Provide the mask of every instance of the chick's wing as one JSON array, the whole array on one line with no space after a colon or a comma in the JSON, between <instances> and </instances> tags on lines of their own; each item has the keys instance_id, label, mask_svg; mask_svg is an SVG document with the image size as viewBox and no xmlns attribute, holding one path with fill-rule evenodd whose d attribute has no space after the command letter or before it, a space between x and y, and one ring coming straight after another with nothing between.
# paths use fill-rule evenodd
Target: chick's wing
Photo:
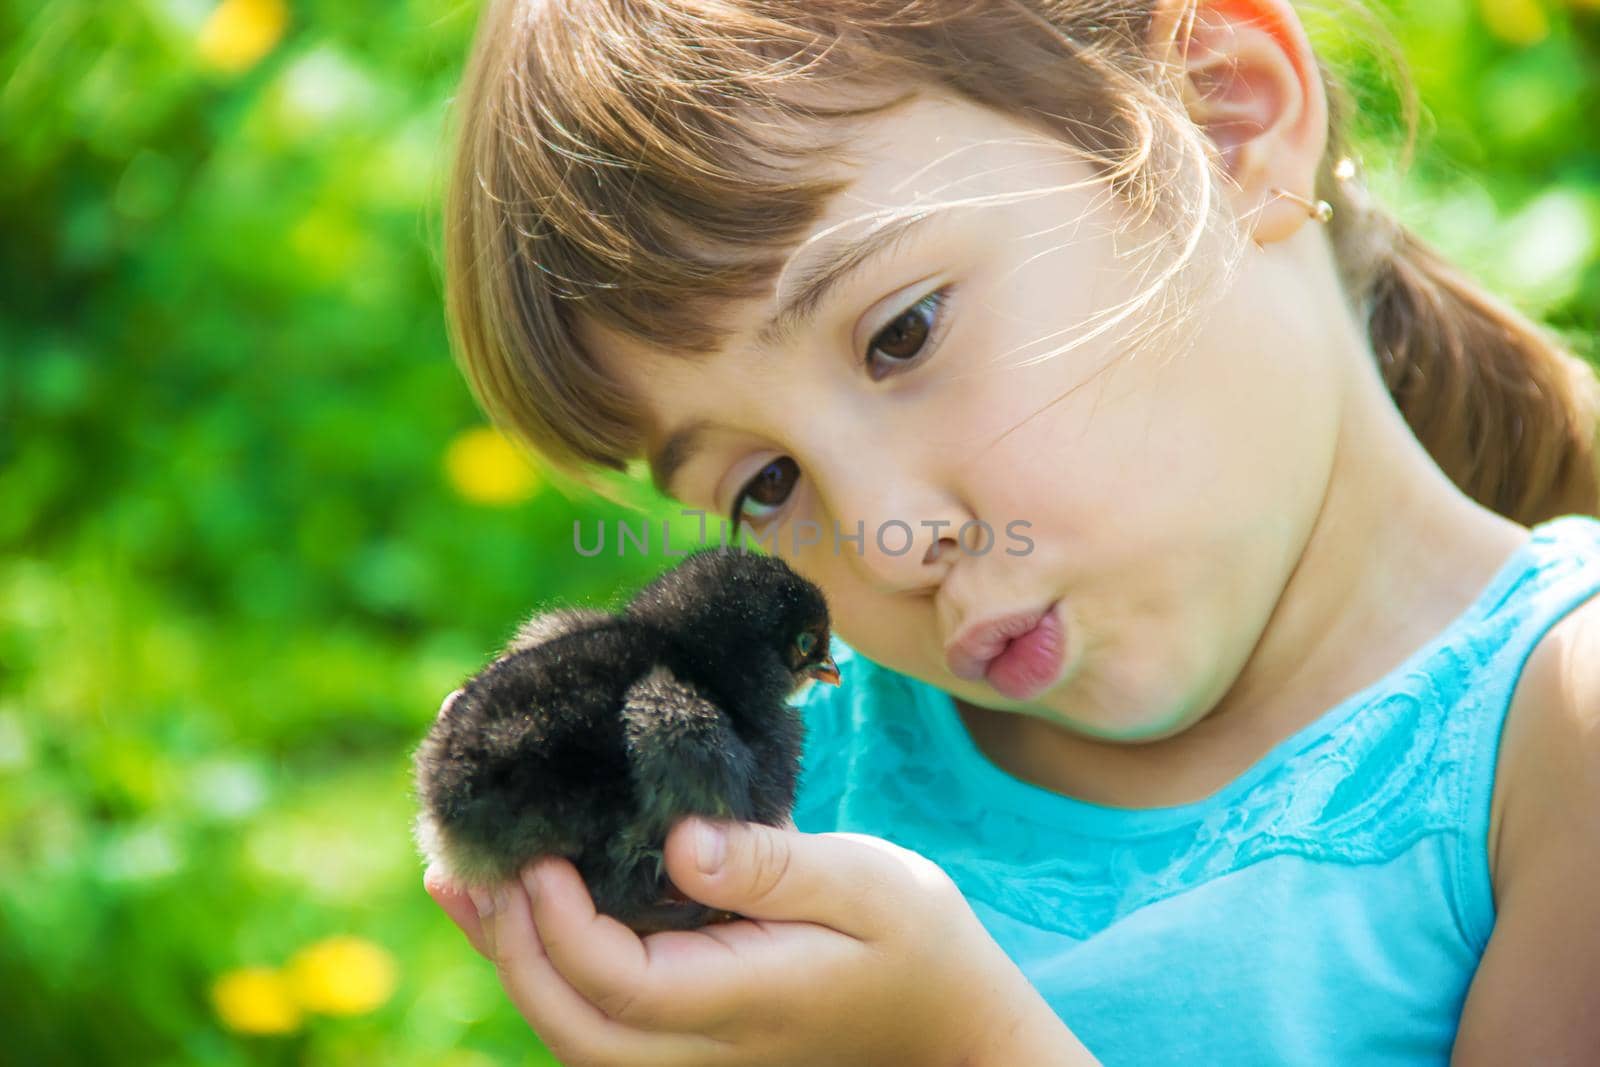
<instances>
[{"instance_id":1,"label":"chick's wing","mask_svg":"<svg viewBox=\"0 0 1600 1067\"><path fill-rule=\"evenodd\" d=\"M757 767L751 749L735 732L727 715L695 687L677 678L666 666L657 666L627 690L622 714L626 750L646 821L663 830L680 816L691 813L747 819L752 813L751 784Z\"/></svg>"}]
</instances>

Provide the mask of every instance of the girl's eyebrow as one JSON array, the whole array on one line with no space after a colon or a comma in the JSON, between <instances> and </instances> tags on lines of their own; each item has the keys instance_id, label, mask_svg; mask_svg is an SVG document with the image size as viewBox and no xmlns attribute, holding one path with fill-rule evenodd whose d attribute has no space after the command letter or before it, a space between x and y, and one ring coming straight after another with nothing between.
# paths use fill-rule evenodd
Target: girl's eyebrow
<instances>
[{"instance_id":1,"label":"girl's eyebrow","mask_svg":"<svg viewBox=\"0 0 1600 1067\"><path fill-rule=\"evenodd\" d=\"M881 224L862 237L832 239L821 243L824 250L816 255L814 262L796 269L800 280L791 294L757 335L756 345L770 349L785 341L814 317L831 291L864 267L938 216L930 211L922 211Z\"/></svg>"},{"instance_id":2,"label":"girl's eyebrow","mask_svg":"<svg viewBox=\"0 0 1600 1067\"><path fill-rule=\"evenodd\" d=\"M930 221L943 216L932 211L922 211L878 226L863 236L822 242L823 252L816 254L814 263L800 268L800 282L787 300L757 335L757 345L771 349L814 317L831 291L910 236L923 230ZM651 454L647 461L654 487L661 495L675 499L672 489L674 478L702 447L702 435L711 427L708 419L696 418L668 434L665 443Z\"/></svg>"},{"instance_id":3,"label":"girl's eyebrow","mask_svg":"<svg viewBox=\"0 0 1600 1067\"><path fill-rule=\"evenodd\" d=\"M692 420L669 435L663 446L649 457L648 464L654 486L661 495L675 499L672 489L672 482L678 473L701 447L700 438L710 425L707 419L698 418Z\"/></svg>"}]
</instances>

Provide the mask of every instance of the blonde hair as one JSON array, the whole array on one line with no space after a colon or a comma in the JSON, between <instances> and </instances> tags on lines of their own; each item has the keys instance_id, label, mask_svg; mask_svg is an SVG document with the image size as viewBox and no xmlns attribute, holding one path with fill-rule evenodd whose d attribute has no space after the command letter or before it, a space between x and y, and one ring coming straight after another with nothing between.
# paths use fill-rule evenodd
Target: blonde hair
<instances>
[{"instance_id":1,"label":"blonde hair","mask_svg":"<svg viewBox=\"0 0 1600 1067\"><path fill-rule=\"evenodd\" d=\"M642 451L639 409L578 339L580 319L688 358L715 350L728 337L716 314L730 302L767 294L790 249L813 227L843 181L818 174L813 161L839 149L830 120L885 112L924 88L938 88L1038 127L1090 164L1129 210L1173 236L1168 267L1156 277L1167 308L1173 284L1201 273L1194 236L1223 217L1213 191L1214 153L1189 117L1164 59L1150 54L1151 4L1093 0L489 0L457 98L459 140L445 203L446 304L457 359L481 407L504 432L583 482L592 467L621 470ZM1329 104L1328 145L1315 193L1335 206L1330 238L1350 306L1362 315L1392 397L1421 443L1462 491L1522 524L1600 507L1595 442L1600 393L1593 370L1548 332L1476 284L1372 200L1331 174L1349 141L1350 92L1323 66ZM1190 310L1204 287L1181 286ZM1121 310L1148 304L1153 287Z\"/></svg>"}]
</instances>

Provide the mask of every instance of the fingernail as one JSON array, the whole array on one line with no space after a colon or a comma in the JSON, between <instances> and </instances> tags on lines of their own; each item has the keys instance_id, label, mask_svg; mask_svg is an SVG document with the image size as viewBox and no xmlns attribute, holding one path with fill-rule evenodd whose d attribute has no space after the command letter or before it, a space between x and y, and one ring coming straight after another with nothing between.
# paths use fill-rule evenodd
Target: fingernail
<instances>
[{"instance_id":1,"label":"fingernail","mask_svg":"<svg viewBox=\"0 0 1600 1067\"><path fill-rule=\"evenodd\" d=\"M695 831L695 852L697 865L702 873L711 874L716 873L723 865L726 854L726 832L722 827L698 819Z\"/></svg>"},{"instance_id":2,"label":"fingernail","mask_svg":"<svg viewBox=\"0 0 1600 1067\"><path fill-rule=\"evenodd\" d=\"M468 894L481 920L492 916L495 911L495 900L493 895L487 890L476 886L468 888Z\"/></svg>"},{"instance_id":3,"label":"fingernail","mask_svg":"<svg viewBox=\"0 0 1600 1067\"><path fill-rule=\"evenodd\" d=\"M449 694L441 703L437 716L439 718L443 718L449 711L454 702L462 696L464 692L464 688L458 688Z\"/></svg>"},{"instance_id":4,"label":"fingernail","mask_svg":"<svg viewBox=\"0 0 1600 1067\"><path fill-rule=\"evenodd\" d=\"M537 864L530 864L521 871L520 880L529 898L530 904L536 903L539 895L538 879L536 874Z\"/></svg>"}]
</instances>

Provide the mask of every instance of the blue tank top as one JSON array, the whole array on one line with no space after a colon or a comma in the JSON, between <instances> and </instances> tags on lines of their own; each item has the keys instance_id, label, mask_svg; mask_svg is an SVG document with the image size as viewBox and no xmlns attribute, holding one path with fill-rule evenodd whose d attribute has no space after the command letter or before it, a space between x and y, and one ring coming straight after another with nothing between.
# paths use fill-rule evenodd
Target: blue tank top
<instances>
[{"instance_id":1,"label":"blue tank top","mask_svg":"<svg viewBox=\"0 0 1600 1067\"><path fill-rule=\"evenodd\" d=\"M809 726L794 821L805 832L854 831L886 838L936 861L954 879L988 930L1068 1026L1107 1067L1145 1067L1164 1063L1248 1065L1447 1065L1465 996L1496 919L1486 845L1501 725L1526 658L1549 628L1600 588L1600 520L1571 514L1536 526L1467 610L1390 674L1344 700L1277 745L1239 777L1207 799L1178 806L1132 810L1083 802L1012 777L980 753L945 692L872 662L835 639L842 686L813 685L796 698Z\"/></svg>"}]
</instances>

